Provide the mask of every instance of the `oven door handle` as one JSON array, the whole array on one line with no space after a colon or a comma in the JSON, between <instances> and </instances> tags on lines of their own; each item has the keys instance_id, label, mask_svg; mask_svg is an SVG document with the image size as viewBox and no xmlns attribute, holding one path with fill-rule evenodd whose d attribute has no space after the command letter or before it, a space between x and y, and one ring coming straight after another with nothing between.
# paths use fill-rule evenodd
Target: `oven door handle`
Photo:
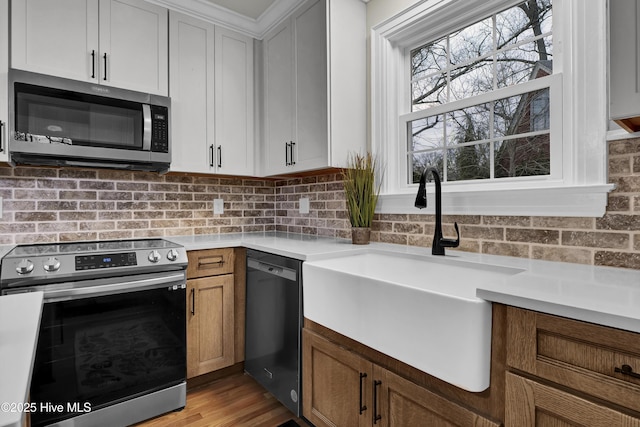
<instances>
[{"instance_id":1,"label":"oven door handle","mask_svg":"<svg viewBox=\"0 0 640 427\"><path fill-rule=\"evenodd\" d=\"M135 280L126 280L122 282L106 284L70 287L63 289L43 289L45 303L79 299L118 294L166 287L170 290L186 289L185 273L181 272L173 274ZM73 282L68 285L73 286Z\"/></svg>"}]
</instances>

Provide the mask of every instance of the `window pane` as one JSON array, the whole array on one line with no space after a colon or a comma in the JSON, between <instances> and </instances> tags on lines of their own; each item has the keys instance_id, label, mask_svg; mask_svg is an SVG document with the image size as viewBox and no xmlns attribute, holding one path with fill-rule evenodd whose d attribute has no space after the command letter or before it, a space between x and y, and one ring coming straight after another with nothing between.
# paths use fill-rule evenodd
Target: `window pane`
<instances>
[{"instance_id":1,"label":"window pane","mask_svg":"<svg viewBox=\"0 0 640 427\"><path fill-rule=\"evenodd\" d=\"M434 75L417 81L412 84L412 111L422 110L433 106L443 104L447 102L446 85L446 76L442 74Z\"/></svg>"},{"instance_id":2,"label":"window pane","mask_svg":"<svg viewBox=\"0 0 640 427\"><path fill-rule=\"evenodd\" d=\"M491 17L472 25L452 34L449 39L450 47L450 64L458 64L469 61L489 53L493 50L493 26Z\"/></svg>"},{"instance_id":3,"label":"window pane","mask_svg":"<svg viewBox=\"0 0 640 427\"><path fill-rule=\"evenodd\" d=\"M497 137L520 134L549 129L549 90L546 88L541 90L527 93L517 96L496 100L494 103L494 135Z\"/></svg>"},{"instance_id":4,"label":"window pane","mask_svg":"<svg viewBox=\"0 0 640 427\"><path fill-rule=\"evenodd\" d=\"M519 138L511 140L499 142L495 143L495 178L546 175L550 175L549 134L544 134L525 138Z\"/></svg>"},{"instance_id":5,"label":"window pane","mask_svg":"<svg viewBox=\"0 0 640 427\"><path fill-rule=\"evenodd\" d=\"M426 76L443 70L447 67L446 46L446 38L442 39L413 50L411 53L411 79L413 80L422 78Z\"/></svg>"},{"instance_id":6,"label":"window pane","mask_svg":"<svg viewBox=\"0 0 640 427\"><path fill-rule=\"evenodd\" d=\"M441 147L443 144L444 139L443 130L443 120L442 116L433 116L417 120L409 123L409 152L419 151Z\"/></svg>"},{"instance_id":7,"label":"window pane","mask_svg":"<svg viewBox=\"0 0 640 427\"><path fill-rule=\"evenodd\" d=\"M488 142L483 144L471 145L449 149L447 153L447 181L473 180L478 179L486 179L490 178L490 146Z\"/></svg>"},{"instance_id":8,"label":"window pane","mask_svg":"<svg viewBox=\"0 0 640 427\"><path fill-rule=\"evenodd\" d=\"M542 77L552 74L551 47L551 37L547 37L536 41L524 44L497 54L497 71L496 78L498 88L517 84ZM548 47L546 55L541 55L539 51L541 44ZM541 59L542 57L550 58L545 60Z\"/></svg>"},{"instance_id":9,"label":"window pane","mask_svg":"<svg viewBox=\"0 0 640 427\"><path fill-rule=\"evenodd\" d=\"M451 146L463 143L487 139L490 137L490 118L490 109L488 104L482 104L476 106L454 111L447 115L447 145Z\"/></svg>"},{"instance_id":10,"label":"window pane","mask_svg":"<svg viewBox=\"0 0 640 427\"><path fill-rule=\"evenodd\" d=\"M444 153L441 149L437 151L426 152L420 153L416 153L409 156L409 160L410 182L413 183L419 183L421 175L427 166L436 167L441 177L443 177Z\"/></svg>"},{"instance_id":11,"label":"window pane","mask_svg":"<svg viewBox=\"0 0 640 427\"><path fill-rule=\"evenodd\" d=\"M493 90L493 80L494 68L492 58L484 60L480 60L476 62L460 68L451 71L450 100L455 100L468 98L477 95Z\"/></svg>"},{"instance_id":12,"label":"window pane","mask_svg":"<svg viewBox=\"0 0 640 427\"><path fill-rule=\"evenodd\" d=\"M499 49L506 45L512 44L527 40L552 31L552 11L551 0L537 0L524 2L519 5L506 10L496 15L497 40L498 48Z\"/></svg>"}]
</instances>

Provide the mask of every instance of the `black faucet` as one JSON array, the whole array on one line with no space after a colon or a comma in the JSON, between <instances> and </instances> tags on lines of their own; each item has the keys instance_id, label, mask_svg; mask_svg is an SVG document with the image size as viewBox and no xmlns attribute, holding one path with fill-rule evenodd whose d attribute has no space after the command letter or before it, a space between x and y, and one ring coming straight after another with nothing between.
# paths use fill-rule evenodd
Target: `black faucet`
<instances>
[{"instance_id":1,"label":"black faucet","mask_svg":"<svg viewBox=\"0 0 640 427\"><path fill-rule=\"evenodd\" d=\"M435 214L436 220L432 249L432 255L445 255L445 247L453 248L458 247L460 242L460 236L457 222L454 222L454 227L457 234L457 239L444 239L442 235L441 188L441 183L439 175L435 167L427 167L422 174L420 179L418 191L415 202L415 207L421 209L426 208L427 204L426 195L426 183L429 173L431 173L435 182L436 198Z\"/></svg>"}]
</instances>

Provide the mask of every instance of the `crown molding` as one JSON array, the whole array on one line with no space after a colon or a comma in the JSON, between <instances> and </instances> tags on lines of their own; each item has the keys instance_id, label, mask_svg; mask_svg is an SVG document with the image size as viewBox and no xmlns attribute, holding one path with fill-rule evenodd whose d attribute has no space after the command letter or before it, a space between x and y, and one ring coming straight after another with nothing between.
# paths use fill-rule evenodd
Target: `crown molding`
<instances>
[{"instance_id":1,"label":"crown molding","mask_svg":"<svg viewBox=\"0 0 640 427\"><path fill-rule=\"evenodd\" d=\"M205 0L146 0L150 3L153 3L203 20L230 29L234 30L257 39L262 39L269 30L277 25L302 3L302 0L277 0L257 19L253 19L212 3Z\"/></svg>"}]
</instances>

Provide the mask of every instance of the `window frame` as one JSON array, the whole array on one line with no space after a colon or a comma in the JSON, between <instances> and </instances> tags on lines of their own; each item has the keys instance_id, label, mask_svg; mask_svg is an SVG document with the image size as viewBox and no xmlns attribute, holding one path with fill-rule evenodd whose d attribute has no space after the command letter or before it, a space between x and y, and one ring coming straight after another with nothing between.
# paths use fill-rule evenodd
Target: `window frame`
<instances>
[{"instance_id":1,"label":"window frame","mask_svg":"<svg viewBox=\"0 0 640 427\"><path fill-rule=\"evenodd\" d=\"M554 0L553 25L554 49L554 74L545 78L551 81L550 90L561 91L562 96L550 98L562 103L559 114L550 114L552 137L562 141L552 146L552 175L481 181L456 181L443 183L443 211L447 214L564 216L602 216L606 210L607 194L615 186L607 183L607 128L608 124L607 69L607 19L606 0ZM371 29L371 130L372 150L386 166L377 213L433 213L433 203L428 203L428 210L418 211L413 206L417 185L407 184L406 127L400 116L409 117L410 95L407 90L408 50L429 38L435 39L439 36L472 23L485 16L518 4L523 0L423 0ZM433 201L433 191L428 189L428 197Z\"/></svg>"}]
</instances>

